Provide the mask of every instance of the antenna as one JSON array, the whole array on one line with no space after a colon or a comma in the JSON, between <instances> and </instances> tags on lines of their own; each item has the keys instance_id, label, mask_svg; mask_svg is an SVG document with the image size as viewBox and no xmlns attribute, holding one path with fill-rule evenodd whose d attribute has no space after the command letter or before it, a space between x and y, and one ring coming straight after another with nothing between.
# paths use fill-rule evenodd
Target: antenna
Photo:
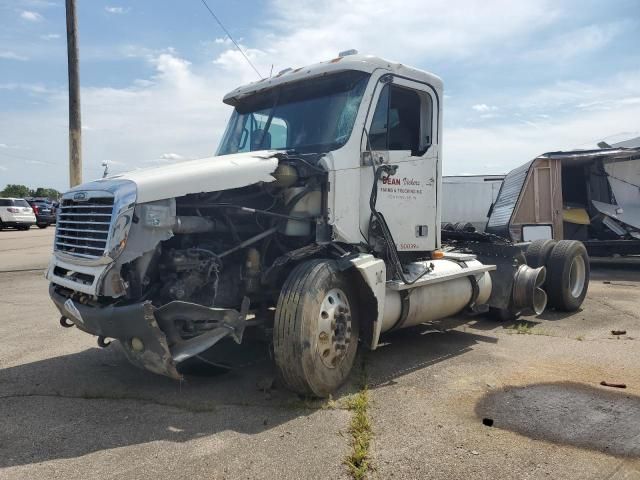
<instances>
[{"instance_id":1,"label":"antenna","mask_svg":"<svg viewBox=\"0 0 640 480\"><path fill-rule=\"evenodd\" d=\"M260 73L239 45L234 39L229 32L222 23L209 6L205 0L201 0L202 3L209 12L214 19L222 29L238 50L243 56L248 63L256 73L260 79L264 79Z\"/></svg>"}]
</instances>

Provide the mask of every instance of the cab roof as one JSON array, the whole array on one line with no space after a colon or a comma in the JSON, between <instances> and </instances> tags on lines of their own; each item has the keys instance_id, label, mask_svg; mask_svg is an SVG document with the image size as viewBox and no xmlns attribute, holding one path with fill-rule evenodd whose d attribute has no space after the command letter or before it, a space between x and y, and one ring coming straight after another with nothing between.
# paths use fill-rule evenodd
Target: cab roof
<instances>
[{"instance_id":1,"label":"cab roof","mask_svg":"<svg viewBox=\"0 0 640 480\"><path fill-rule=\"evenodd\" d=\"M389 61L376 56L355 54L337 57L333 59L308 66L294 69L286 69L274 76L266 78L241 86L230 92L223 99L224 103L234 106L243 98L283 85L336 72L354 70L372 73L377 70L381 70L431 85L438 91L442 91L443 85L442 80L436 75L395 62Z\"/></svg>"}]
</instances>

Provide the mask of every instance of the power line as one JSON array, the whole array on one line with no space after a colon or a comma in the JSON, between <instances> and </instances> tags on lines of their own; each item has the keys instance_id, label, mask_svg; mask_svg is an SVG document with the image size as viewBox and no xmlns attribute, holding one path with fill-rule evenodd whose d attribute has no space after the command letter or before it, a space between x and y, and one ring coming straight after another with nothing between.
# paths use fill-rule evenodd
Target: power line
<instances>
[{"instance_id":1,"label":"power line","mask_svg":"<svg viewBox=\"0 0 640 480\"><path fill-rule=\"evenodd\" d=\"M12 158L17 159L24 160L28 162L34 162L49 165L57 165L53 163L22 156L0 151L0 156L4 156L8 158Z\"/></svg>"},{"instance_id":2,"label":"power line","mask_svg":"<svg viewBox=\"0 0 640 480\"><path fill-rule=\"evenodd\" d=\"M201 0L202 3L206 8L218 24L235 46L259 77L261 80L263 77L239 45L233 38L229 32L222 23L209 6L205 0Z\"/></svg>"}]
</instances>

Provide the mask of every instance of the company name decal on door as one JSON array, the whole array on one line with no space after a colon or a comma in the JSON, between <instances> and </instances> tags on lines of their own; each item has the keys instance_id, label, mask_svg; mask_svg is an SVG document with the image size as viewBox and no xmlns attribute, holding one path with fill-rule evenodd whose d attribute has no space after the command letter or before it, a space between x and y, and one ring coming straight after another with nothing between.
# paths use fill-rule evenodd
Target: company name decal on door
<instances>
[{"instance_id":1,"label":"company name decal on door","mask_svg":"<svg viewBox=\"0 0 640 480\"><path fill-rule=\"evenodd\" d=\"M378 188L380 192L388 193L387 198L394 200L417 200L419 196L423 195L422 184L420 180L405 177L401 179L387 176L382 178L383 186Z\"/></svg>"}]
</instances>

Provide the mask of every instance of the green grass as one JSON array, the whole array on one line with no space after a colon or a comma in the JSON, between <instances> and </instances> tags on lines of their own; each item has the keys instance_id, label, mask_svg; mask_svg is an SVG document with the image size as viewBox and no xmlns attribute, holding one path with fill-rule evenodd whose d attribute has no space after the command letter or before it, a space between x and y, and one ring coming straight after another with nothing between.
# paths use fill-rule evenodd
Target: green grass
<instances>
[{"instance_id":1,"label":"green grass","mask_svg":"<svg viewBox=\"0 0 640 480\"><path fill-rule=\"evenodd\" d=\"M519 322L507 328L517 334L533 334L533 326L535 326L528 322Z\"/></svg>"},{"instance_id":2,"label":"green grass","mask_svg":"<svg viewBox=\"0 0 640 480\"><path fill-rule=\"evenodd\" d=\"M365 478L371 467L369 452L372 436L372 432L370 420L368 415L369 399L369 394L366 380L366 376L363 375L363 383L361 389L355 394L347 400L347 408L352 412L352 416L349 429L351 437L351 450L345 461L351 475L356 480L360 480Z\"/></svg>"}]
</instances>

